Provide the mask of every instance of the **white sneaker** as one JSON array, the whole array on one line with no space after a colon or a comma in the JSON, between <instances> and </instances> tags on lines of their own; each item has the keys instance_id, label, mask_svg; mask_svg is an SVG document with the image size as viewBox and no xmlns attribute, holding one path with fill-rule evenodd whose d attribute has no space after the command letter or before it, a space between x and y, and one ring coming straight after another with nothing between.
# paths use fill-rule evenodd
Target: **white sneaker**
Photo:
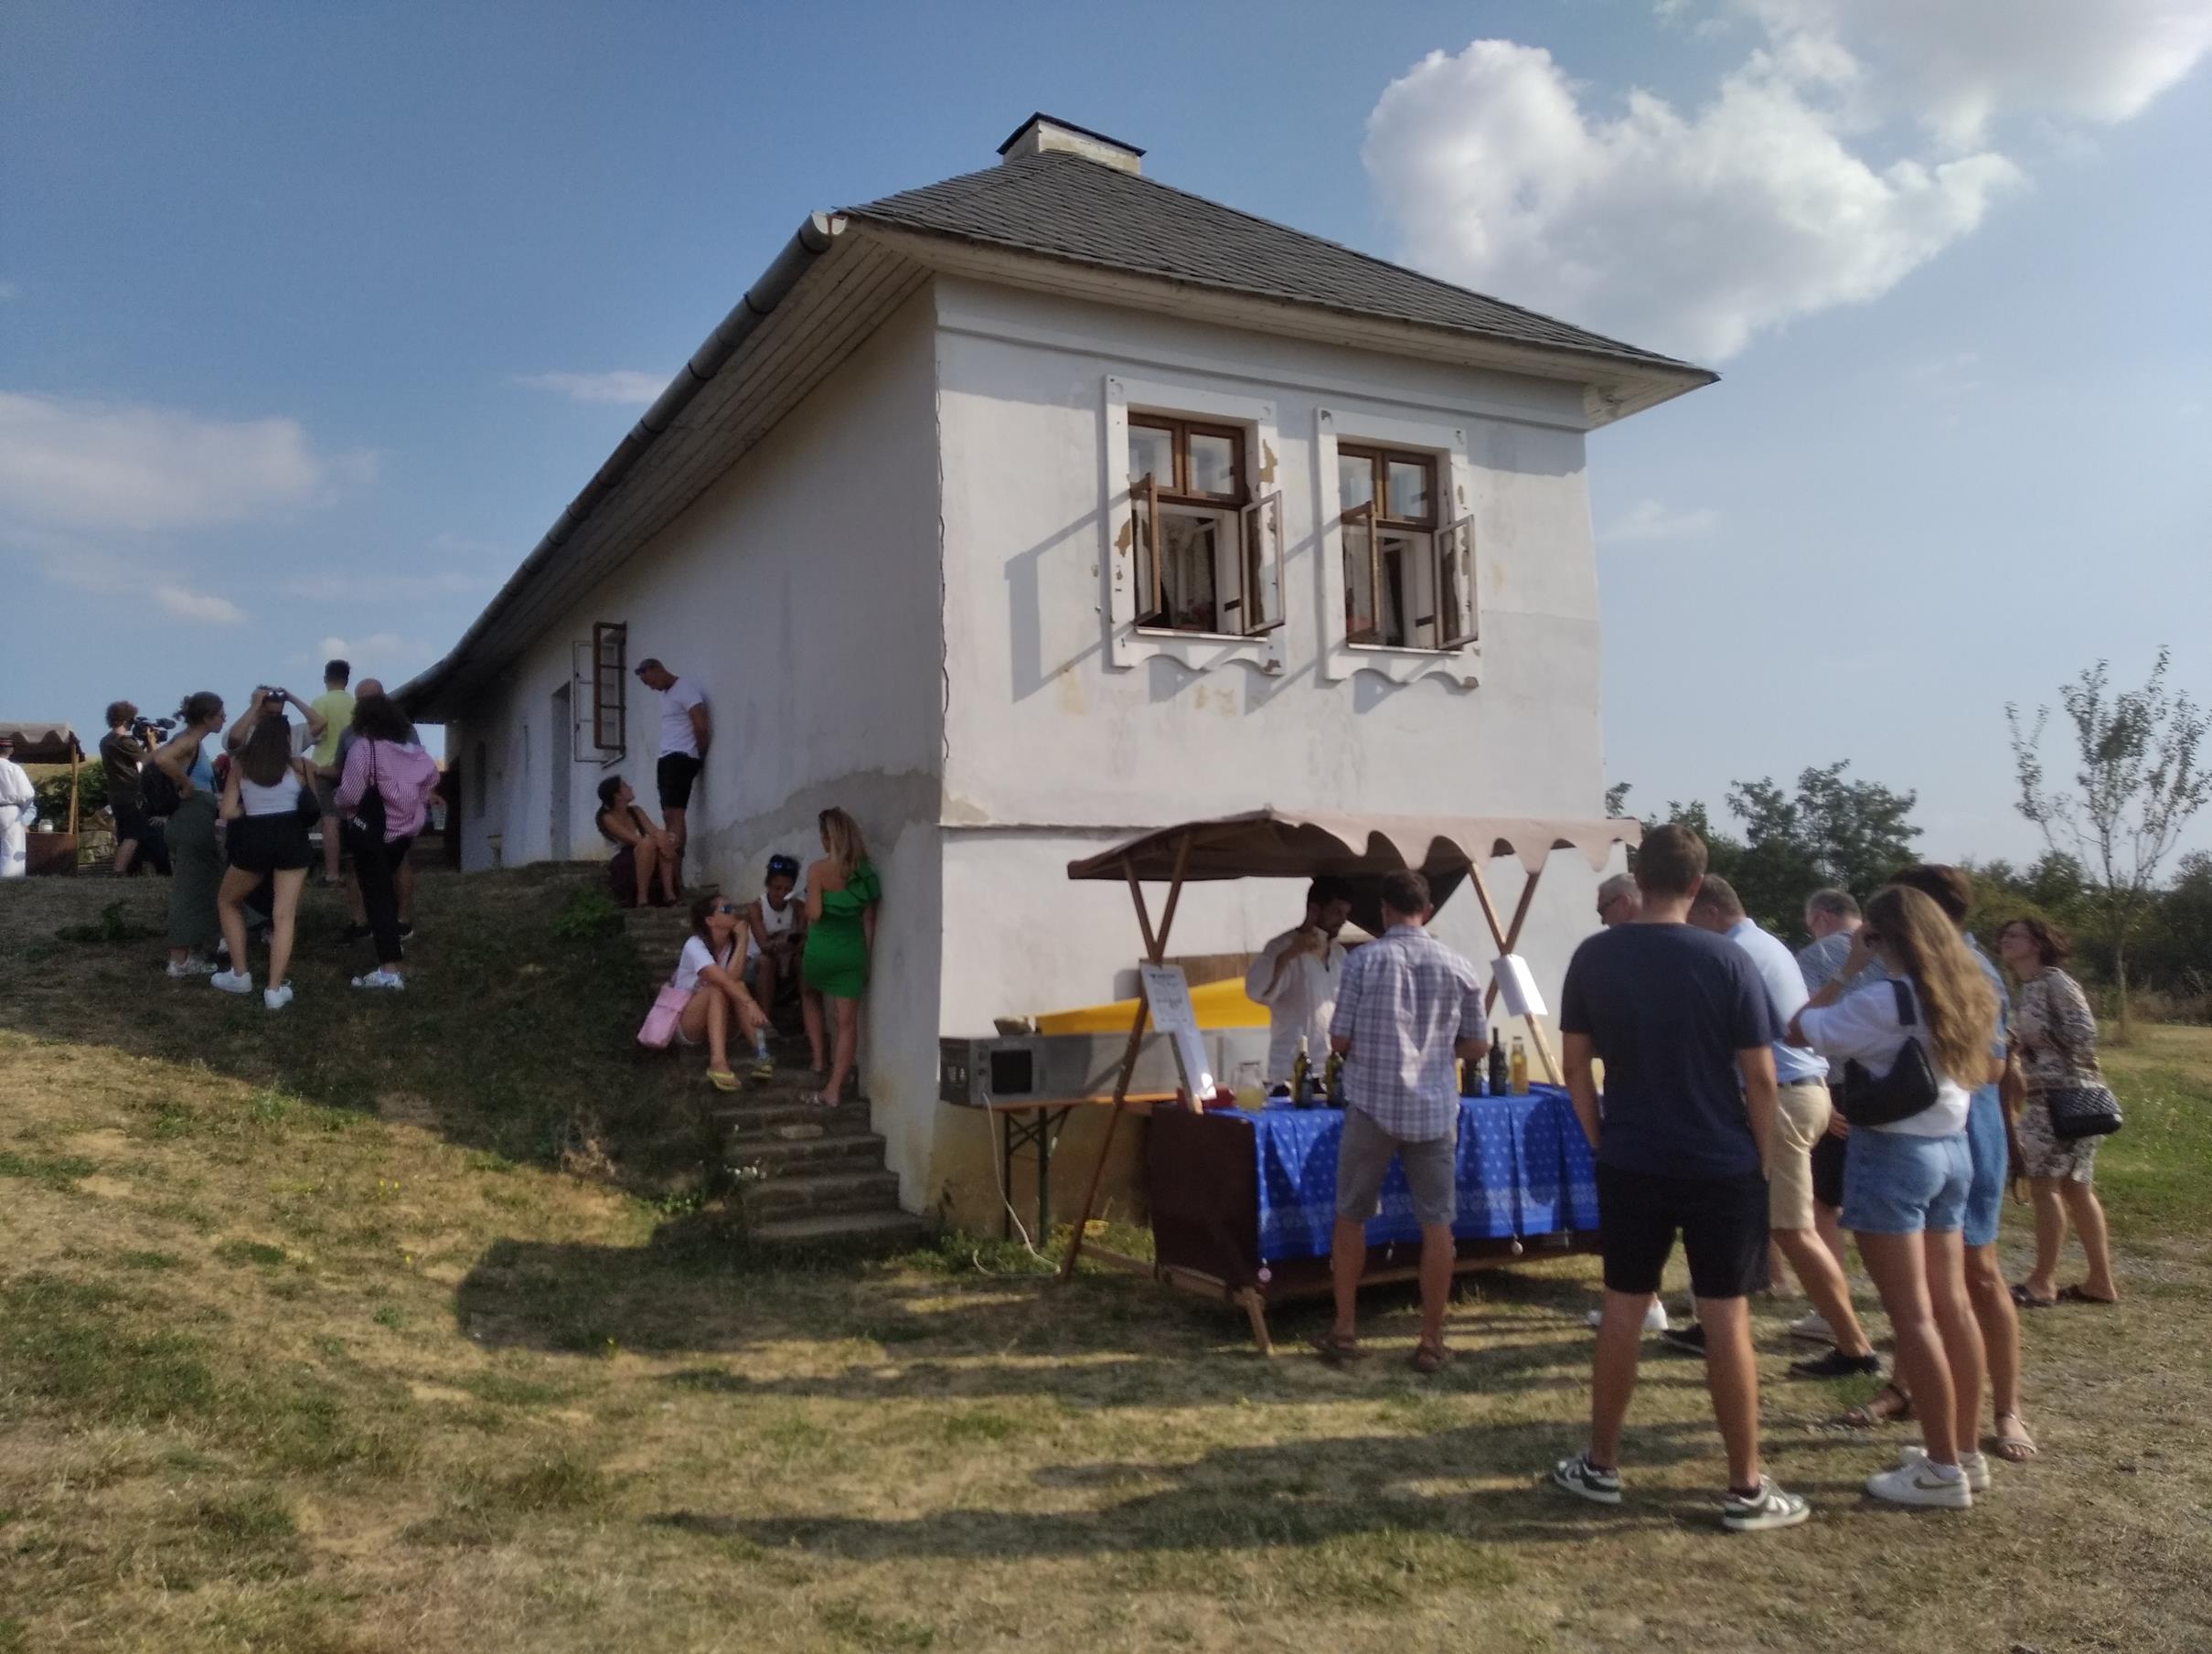
<instances>
[{"instance_id":1,"label":"white sneaker","mask_svg":"<svg viewBox=\"0 0 2212 1654\"><path fill-rule=\"evenodd\" d=\"M291 1003L294 996L294 990L288 983L278 987L265 989L263 995L265 1008L271 1011L280 1010Z\"/></svg>"},{"instance_id":2,"label":"white sneaker","mask_svg":"<svg viewBox=\"0 0 2212 1654\"><path fill-rule=\"evenodd\" d=\"M1816 1310L1790 1321L1786 1330L1791 1338L1817 1343L1832 1343L1835 1341L1832 1328L1822 1314Z\"/></svg>"},{"instance_id":3,"label":"white sneaker","mask_svg":"<svg viewBox=\"0 0 2212 1654\"><path fill-rule=\"evenodd\" d=\"M211 962L196 956L181 962L171 961L166 967L166 974L171 980L187 980L215 974L219 967Z\"/></svg>"},{"instance_id":4,"label":"white sneaker","mask_svg":"<svg viewBox=\"0 0 2212 1654\"><path fill-rule=\"evenodd\" d=\"M1977 1495L1987 1493L1992 1487L1992 1474L1989 1460L1983 1452L1978 1449L1960 1454L1959 1463L1970 1491ZM1901 1448L1899 1468L1911 1468L1926 1461L1929 1453L1922 1444L1910 1444Z\"/></svg>"},{"instance_id":5,"label":"white sneaker","mask_svg":"<svg viewBox=\"0 0 2212 1654\"><path fill-rule=\"evenodd\" d=\"M1655 1297L1644 1315L1643 1330L1648 1334L1662 1334L1670 1329L1669 1316L1662 1303ZM1602 1322L1602 1311L1593 1310L1587 1313L1587 1325L1595 1330Z\"/></svg>"},{"instance_id":6,"label":"white sneaker","mask_svg":"<svg viewBox=\"0 0 2212 1654\"><path fill-rule=\"evenodd\" d=\"M251 993L253 985L250 972L227 970L214 973L208 977L211 987L224 992L240 996Z\"/></svg>"},{"instance_id":7,"label":"white sneaker","mask_svg":"<svg viewBox=\"0 0 2212 1654\"><path fill-rule=\"evenodd\" d=\"M404 977L397 973L379 968L365 975L351 978L351 987L358 989L386 990L400 990L405 987Z\"/></svg>"},{"instance_id":8,"label":"white sneaker","mask_svg":"<svg viewBox=\"0 0 2212 1654\"><path fill-rule=\"evenodd\" d=\"M1801 1496L1782 1490L1771 1477L1762 1477L1758 1493L1747 1499L1732 1492L1723 1500L1721 1521L1726 1530L1733 1532L1766 1531L1790 1528L1805 1523L1811 1513L1808 1502Z\"/></svg>"},{"instance_id":9,"label":"white sneaker","mask_svg":"<svg viewBox=\"0 0 2212 1654\"><path fill-rule=\"evenodd\" d=\"M1972 1509L1973 1494L1965 1477L1941 1478L1925 1458L1870 1476L1865 1484L1865 1492L1879 1499L1900 1505L1961 1510Z\"/></svg>"}]
</instances>

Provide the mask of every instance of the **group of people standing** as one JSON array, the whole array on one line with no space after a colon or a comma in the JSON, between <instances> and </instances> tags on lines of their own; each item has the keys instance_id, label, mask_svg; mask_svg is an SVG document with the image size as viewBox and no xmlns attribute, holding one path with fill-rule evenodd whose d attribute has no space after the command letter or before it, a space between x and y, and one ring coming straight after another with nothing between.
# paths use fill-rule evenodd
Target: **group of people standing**
<instances>
[{"instance_id":1,"label":"group of people standing","mask_svg":"<svg viewBox=\"0 0 2212 1654\"><path fill-rule=\"evenodd\" d=\"M274 1012L294 997L290 976L299 899L317 856L312 836L320 824L324 883L340 884L344 855L351 858L349 940L373 939L377 966L350 979L357 989L390 990L404 987L409 854L426 820L440 774L403 711L372 678L348 691L349 665L336 659L326 665L324 694L310 702L279 687L259 686L233 722L219 694L205 690L185 698L171 733L147 750L136 738L137 709L123 701L109 707L110 739L102 743L118 829L118 866L160 819L171 871L168 975L176 980L204 976L220 991L247 996L254 991L249 933L265 930L269 949L262 1003ZM305 731L287 715L298 711Z\"/></svg>"},{"instance_id":2,"label":"group of people standing","mask_svg":"<svg viewBox=\"0 0 2212 1654\"><path fill-rule=\"evenodd\" d=\"M1566 1089L1596 1157L1602 1275L1588 1447L1550 1469L1553 1485L1599 1504L1621 1501L1620 1446L1646 1330L1702 1356L1729 1467L1723 1525L1750 1532L1797 1526L1810 1509L1762 1469L1750 1300L1786 1265L1814 1305L1789 1330L1831 1347L1790 1367L1796 1377L1878 1376L1883 1365L1853 1305L1843 1251L1848 1232L1880 1297L1895 1346L1894 1370L1876 1396L1843 1421L1860 1427L1911 1416L1924 1437L1865 1483L1877 1499L1961 1510L1993 1486L1991 1457L2021 1464L2038 1453L2022 1414L2019 1309L2118 1301L2106 1229L2091 1180L2097 1136L2063 1136L2053 1125L2053 1099L2071 1088L2099 1084L2094 1015L2064 966L2067 940L2039 918L2008 923L1997 941L2017 994L1964 929L1972 887L1960 869L1929 864L1902 870L1866 903L1831 889L1808 899L1809 945L1796 954L1753 922L1693 830L1671 823L1646 835L1633 868L1598 889L1599 932L1579 946L1566 973L1559 1015ZM1310 887L1304 923L1269 943L1247 975L1246 991L1273 1010L1273 1071L1319 1026L1343 1062L1347 1109L1337 1166L1333 1324L1312 1341L1330 1361L1360 1360L1355 1300L1384 1173L1401 1163L1422 1234L1419 1371L1438 1368L1454 1260L1456 1060L1480 1056L1486 1032L1476 970L1426 933L1429 896L1419 874L1394 873L1382 882L1383 936L1347 954L1338 940L1352 892L1331 880ZM1994 1250L2005 1188L2022 1179L2035 1190L2037 1249L2034 1272L2008 1286ZM1694 1308L1688 1326L1671 1326L1657 1295L1677 1241L1686 1254ZM2089 1259L2084 1281L2061 1290L2054 1275L2069 1220ZM1981 1446L1984 1389L1990 1393L1989 1451Z\"/></svg>"},{"instance_id":3,"label":"group of people standing","mask_svg":"<svg viewBox=\"0 0 2212 1654\"><path fill-rule=\"evenodd\" d=\"M667 988L680 1002L671 1036L679 1042L707 1047L709 1082L721 1091L735 1091L741 1083L728 1055L732 1027L752 1044L754 1078L774 1076L769 1038L779 997L795 984L812 1064L811 1103L835 1107L856 1072L860 1005L869 980L882 885L857 820L835 806L819 811L816 824L822 855L802 872L798 859L780 852L769 858L760 896L743 902L710 891L691 902L691 929ZM681 902L689 812L713 740L709 699L700 688L648 656L634 671L661 699L655 781L663 819L656 824L621 774L602 780L594 825L610 848L609 891L622 906L676 906Z\"/></svg>"}]
</instances>

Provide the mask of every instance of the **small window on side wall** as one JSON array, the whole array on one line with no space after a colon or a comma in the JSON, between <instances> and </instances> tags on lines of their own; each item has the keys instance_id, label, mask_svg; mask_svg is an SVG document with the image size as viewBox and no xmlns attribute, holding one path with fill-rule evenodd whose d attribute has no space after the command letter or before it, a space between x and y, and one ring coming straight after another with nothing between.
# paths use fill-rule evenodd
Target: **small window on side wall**
<instances>
[{"instance_id":1,"label":"small window on side wall","mask_svg":"<svg viewBox=\"0 0 2212 1654\"><path fill-rule=\"evenodd\" d=\"M1471 517L1438 524L1438 457L1432 454L1339 443L1338 468L1346 641L1356 646L1447 651L1474 642Z\"/></svg>"},{"instance_id":2,"label":"small window on side wall","mask_svg":"<svg viewBox=\"0 0 2212 1654\"><path fill-rule=\"evenodd\" d=\"M1130 414L1128 427L1132 499L1136 527L1138 625L1148 630L1255 637L1282 625L1282 510L1280 491L1254 500L1245 475L1245 433L1243 430L1153 414Z\"/></svg>"},{"instance_id":3,"label":"small window on side wall","mask_svg":"<svg viewBox=\"0 0 2212 1654\"><path fill-rule=\"evenodd\" d=\"M603 754L623 755L626 742L626 688L629 678L626 665L626 624L602 623L593 624L591 649L591 738L595 748Z\"/></svg>"}]
</instances>

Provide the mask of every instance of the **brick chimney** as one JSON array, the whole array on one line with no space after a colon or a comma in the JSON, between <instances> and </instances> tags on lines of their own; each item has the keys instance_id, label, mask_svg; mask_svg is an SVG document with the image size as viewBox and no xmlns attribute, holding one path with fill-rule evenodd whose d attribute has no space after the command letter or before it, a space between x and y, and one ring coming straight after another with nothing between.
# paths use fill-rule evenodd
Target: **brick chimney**
<instances>
[{"instance_id":1,"label":"brick chimney","mask_svg":"<svg viewBox=\"0 0 2212 1654\"><path fill-rule=\"evenodd\" d=\"M1047 151L1067 153L1133 174L1141 174L1142 149L1038 112L1020 127L998 148L1002 163L1011 163Z\"/></svg>"}]
</instances>

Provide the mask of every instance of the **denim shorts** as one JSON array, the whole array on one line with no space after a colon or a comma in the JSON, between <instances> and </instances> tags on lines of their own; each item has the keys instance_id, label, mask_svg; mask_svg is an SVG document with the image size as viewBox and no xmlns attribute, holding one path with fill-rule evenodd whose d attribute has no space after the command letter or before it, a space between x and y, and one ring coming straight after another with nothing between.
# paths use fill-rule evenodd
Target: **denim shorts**
<instances>
[{"instance_id":1,"label":"denim shorts","mask_svg":"<svg viewBox=\"0 0 2212 1654\"><path fill-rule=\"evenodd\" d=\"M1973 1174L1966 1131L1935 1138L1879 1128L1854 1129L1845 1167L1842 1226L1855 1232L1895 1234L1960 1231L1963 1225Z\"/></svg>"},{"instance_id":2,"label":"denim shorts","mask_svg":"<svg viewBox=\"0 0 2212 1654\"><path fill-rule=\"evenodd\" d=\"M1993 1245L1998 1235L2009 1161L2009 1147L2003 1108L1996 1085L1986 1085L1972 1093L1966 1131L1972 1177L1963 1218L1963 1244L1970 1248Z\"/></svg>"}]
</instances>

